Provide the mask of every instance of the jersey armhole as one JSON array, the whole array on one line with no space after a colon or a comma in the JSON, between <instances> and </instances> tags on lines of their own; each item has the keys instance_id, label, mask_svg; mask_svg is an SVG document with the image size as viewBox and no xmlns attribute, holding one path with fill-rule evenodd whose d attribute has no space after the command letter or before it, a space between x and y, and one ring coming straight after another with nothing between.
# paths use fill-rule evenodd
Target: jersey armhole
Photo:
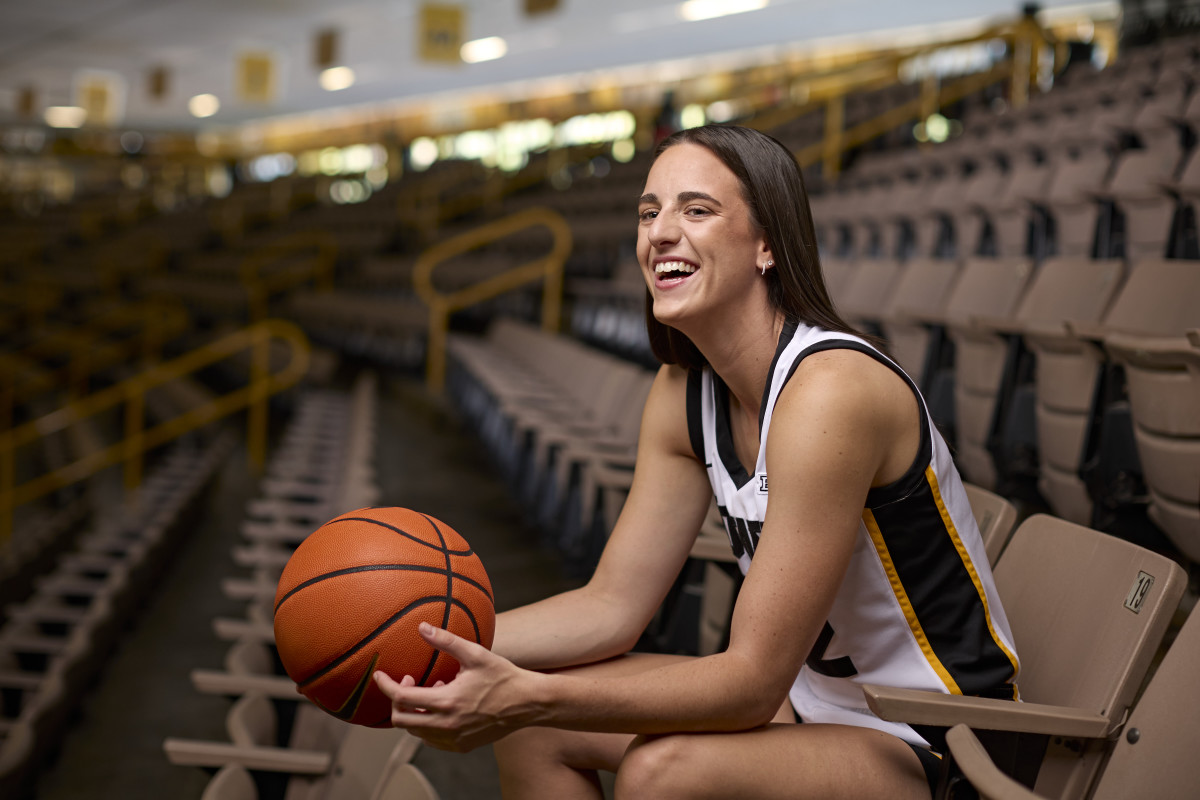
<instances>
[{"instance_id":1,"label":"jersey armhole","mask_svg":"<svg viewBox=\"0 0 1200 800\"><path fill-rule=\"evenodd\" d=\"M703 465L707 463L704 453L701 406L703 372L698 369L689 369L687 376L686 405L686 413L689 439L693 451L698 461Z\"/></svg>"}]
</instances>

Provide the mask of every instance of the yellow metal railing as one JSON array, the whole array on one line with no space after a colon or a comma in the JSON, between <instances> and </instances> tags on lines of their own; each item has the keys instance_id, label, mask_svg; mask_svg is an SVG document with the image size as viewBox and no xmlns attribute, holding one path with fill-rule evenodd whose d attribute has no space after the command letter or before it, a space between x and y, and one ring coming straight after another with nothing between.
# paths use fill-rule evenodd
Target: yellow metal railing
<instances>
[{"instance_id":1,"label":"yellow metal railing","mask_svg":"<svg viewBox=\"0 0 1200 800\"><path fill-rule=\"evenodd\" d=\"M267 399L297 383L307 371L310 347L302 331L291 323L275 319L262 321L227 335L178 358L151 367L125 381L71 403L40 418L0 433L0 542L10 537L14 510L53 491L85 479L108 467L122 462L126 487L133 488L140 484L144 453L184 434L243 409L248 409L247 439L250 461L257 466L264 464L267 439ZM16 480L16 450L66 429L82 421L116 409L123 411L124 439L63 467L17 485ZM147 429L144 416L147 392L175 380L184 377L221 361L248 353L251 359L248 384ZM278 344L287 345L290 357L283 368L272 374L270 364L271 348Z\"/></svg>"},{"instance_id":2,"label":"yellow metal railing","mask_svg":"<svg viewBox=\"0 0 1200 800\"><path fill-rule=\"evenodd\" d=\"M564 264L571 251L573 240L569 225L562 216L548 208L538 207L519 212L440 242L421 253L414 266L413 279L415 290L429 308L429 322L427 352L427 383L432 391L441 392L445 376L446 341L451 314L535 281L543 281L541 324L546 331L557 331L560 327ZM551 231L553 242L550 252L542 257L453 292L444 293L434 287L432 277L435 267L448 259L498 240L522 230L542 225Z\"/></svg>"},{"instance_id":3,"label":"yellow metal railing","mask_svg":"<svg viewBox=\"0 0 1200 800\"><path fill-rule=\"evenodd\" d=\"M239 277L247 293L250 321L257 321L267 318L270 298L275 294L311 281L321 290L332 290L334 282L334 271L338 253L336 240L329 233L315 230L299 233L256 249L246 256L239 269ZM270 269L281 261L314 250L312 258L299 264Z\"/></svg>"},{"instance_id":4,"label":"yellow metal railing","mask_svg":"<svg viewBox=\"0 0 1200 800\"><path fill-rule=\"evenodd\" d=\"M1008 80L1010 101L1018 109L1028 101L1030 88L1036 85L1043 49L1053 48L1057 62L1061 53L1051 32L1041 27L1033 17L1023 15L1014 22L992 26L972 36L914 47L881 52L837 71L802 79L808 101L795 107L764 112L748 123L764 131L823 108L825 125L822 139L798 150L795 154L802 167L821 162L824 176L832 180L838 175L842 156L845 152L910 121L919 120L964 97L996 83ZM899 83L901 65L915 57L945 49L998 39L1007 42L1012 57L989 70L943 83L935 77L925 78L918 97L849 128L845 128L845 100L850 93L876 90Z\"/></svg>"}]
</instances>

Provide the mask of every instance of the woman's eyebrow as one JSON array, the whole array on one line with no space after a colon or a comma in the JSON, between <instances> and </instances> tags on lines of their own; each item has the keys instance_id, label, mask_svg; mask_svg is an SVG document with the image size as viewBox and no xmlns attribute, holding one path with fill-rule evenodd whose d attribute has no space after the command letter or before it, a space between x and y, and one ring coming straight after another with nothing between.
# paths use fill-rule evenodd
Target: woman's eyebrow
<instances>
[{"instance_id":1,"label":"woman's eyebrow","mask_svg":"<svg viewBox=\"0 0 1200 800\"><path fill-rule=\"evenodd\" d=\"M698 191L686 191L678 193L677 198L678 202L682 204L696 200L702 200L707 201L717 206L723 205L717 199L706 193ZM638 204L658 204L658 196L653 193L647 193L638 198Z\"/></svg>"}]
</instances>

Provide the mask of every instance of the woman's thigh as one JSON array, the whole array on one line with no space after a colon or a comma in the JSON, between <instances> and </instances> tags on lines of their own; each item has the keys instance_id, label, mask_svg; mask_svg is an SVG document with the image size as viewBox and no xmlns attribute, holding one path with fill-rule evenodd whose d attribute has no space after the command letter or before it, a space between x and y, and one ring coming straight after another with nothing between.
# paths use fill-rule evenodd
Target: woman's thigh
<instances>
[{"instance_id":1,"label":"woman's thigh","mask_svg":"<svg viewBox=\"0 0 1200 800\"><path fill-rule=\"evenodd\" d=\"M844 797L930 798L923 768L910 746L894 736L870 729L839 725L795 724L791 706L785 700L772 725L744 732L684 734L651 737L538 729L531 732L537 751L555 750L565 763L578 769L603 769L619 773L618 784L631 797L737 797L753 798ZM610 677L634 674L689 658L659 654L634 654L559 671ZM557 739L557 747L547 748L548 739Z\"/></svg>"},{"instance_id":2,"label":"woman's thigh","mask_svg":"<svg viewBox=\"0 0 1200 800\"><path fill-rule=\"evenodd\" d=\"M639 737L626 753L618 770L618 798L654 797L660 800L718 798L795 800L799 798L887 798L891 800L930 800L930 791L923 767L910 746L890 734L853 726L814 724L774 724L761 728L738 733L679 734L657 737Z\"/></svg>"}]
</instances>

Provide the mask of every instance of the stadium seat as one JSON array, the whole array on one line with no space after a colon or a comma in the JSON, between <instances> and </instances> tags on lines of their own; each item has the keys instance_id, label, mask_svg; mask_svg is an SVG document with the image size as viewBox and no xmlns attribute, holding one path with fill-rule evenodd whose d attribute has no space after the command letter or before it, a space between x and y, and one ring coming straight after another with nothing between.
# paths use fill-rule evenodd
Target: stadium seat
<instances>
[{"instance_id":1,"label":"stadium seat","mask_svg":"<svg viewBox=\"0 0 1200 800\"><path fill-rule=\"evenodd\" d=\"M1142 473L1149 495L1149 516L1191 561L1200 561L1200 355L1188 336L1189 330L1200 329L1200 262L1157 259L1140 263L1119 295L1104 322L1103 339L1106 352L1124 371L1135 442Z\"/></svg>"},{"instance_id":2,"label":"stadium seat","mask_svg":"<svg viewBox=\"0 0 1200 800\"><path fill-rule=\"evenodd\" d=\"M888 301L879 314L878 324L888 342L889 353L905 371L924 391L928 390L937 362L937 348L945 309L953 287L959 276L962 262L958 260L919 259L905 262Z\"/></svg>"},{"instance_id":3,"label":"stadium seat","mask_svg":"<svg viewBox=\"0 0 1200 800\"><path fill-rule=\"evenodd\" d=\"M947 301L943 321L954 348L953 375L955 460L965 479L989 489L996 488L996 471L988 447L994 413L997 407L1008 349L1006 340L996 332L995 321L1006 323L1013 318L1033 273L1033 264L1025 259L1002 259L972 258L966 260L962 272ZM936 420L938 394L926 399Z\"/></svg>"},{"instance_id":4,"label":"stadium seat","mask_svg":"<svg viewBox=\"0 0 1200 800\"><path fill-rule=\"evenodd\" d=\"M1123 800L1136 797L1182 800L1194 797L1200 782L1200 766L1195 757L1194 744L1200 736L1200 716L1194 712L1200 699L1195 674L1196 665L1200 658L1200 617L1193 613L1188 616L1133 708L1122 728L1115 733L1111 754L1090 795L1091 800ZM950 729L946 735L954 772L962 775L984 800L1035 800L1039 797L1058 798L1062 795L1047 793L1036 795L997 768L977 737L967 725L959 724Z\"/></svg>"},{"instance_id":5,"label":"stadium seat","mask_svg":"<svg viewBox=\"0 0 1200 800\"><path fill-rule=\"evenodd\" d=\"M882 718L922 726L932 735L964 722L979 731L988 731L989 747L1006 772L1041 792L1065 798L1083 798L1111 748L1111 738L1120 728L1148 670L1186 586L1186 574L1174 561L1112 536L1047 515L1037 513L1018 526L994 569L995 582L1014 636L1021 665L1018 683L1023 703L877 686L863 687L870 707Z\"/></svg>"}]
</instances>

